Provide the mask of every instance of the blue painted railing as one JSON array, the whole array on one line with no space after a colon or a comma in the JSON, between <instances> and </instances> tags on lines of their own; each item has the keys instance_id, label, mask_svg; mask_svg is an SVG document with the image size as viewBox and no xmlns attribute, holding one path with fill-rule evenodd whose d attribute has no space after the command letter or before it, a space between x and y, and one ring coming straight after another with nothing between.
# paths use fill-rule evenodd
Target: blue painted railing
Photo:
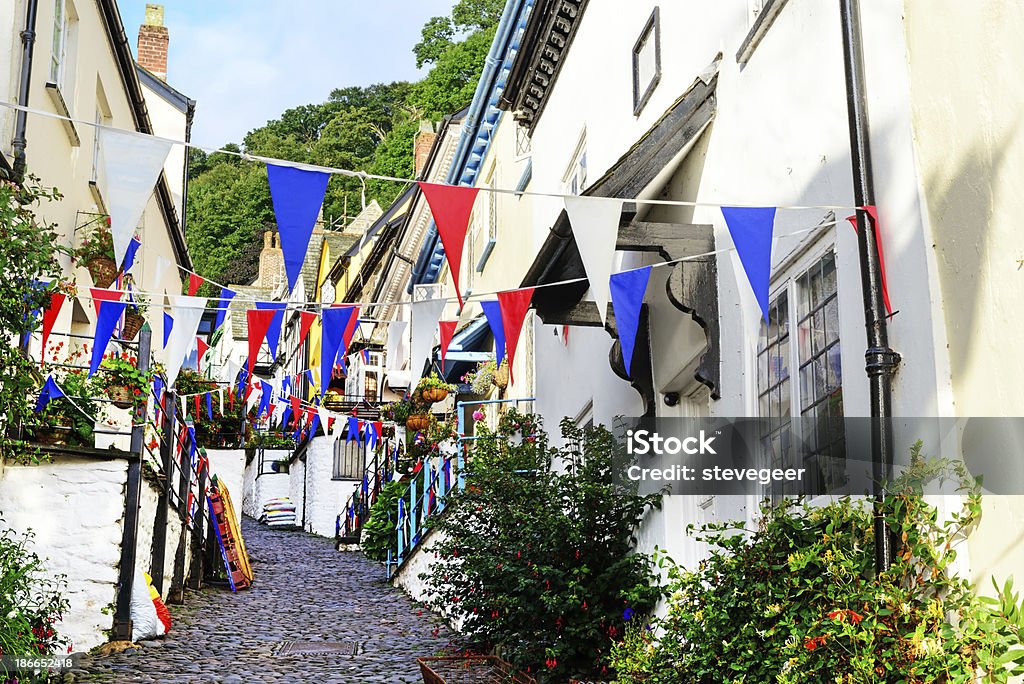
<instances>
[{"instance_id":1,"label":"blue painted railing","mask_svg":"<svg viewBox=\"0 0 1024 684\"><path fill-rule=\"evenodd\" d=\"M458 442L455 454L449 455L436 459L425 459L419 472L414 474L408 488L399 498L397 514L397 548L389 549L386 566L389 577L393 576L405 561L411 556L427 533L430 519L444 511L448 495L453 491L465 490L465 456L468 444L477 438L466 436L465 407L495 404L518 404L533 402L534 398L517 399L485 400L457 402L456 406Z\"/></svg>"}]
</instances>

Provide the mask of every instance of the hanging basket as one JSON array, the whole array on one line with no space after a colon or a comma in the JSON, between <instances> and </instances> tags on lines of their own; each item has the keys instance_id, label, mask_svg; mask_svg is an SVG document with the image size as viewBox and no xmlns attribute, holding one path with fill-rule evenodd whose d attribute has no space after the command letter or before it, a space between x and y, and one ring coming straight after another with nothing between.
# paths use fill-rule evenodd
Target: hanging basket
<instances>
[{"instance_id":1,"label":"hanging basket","mask_svg":"<svg viewBox=\"0 0 1024 684\"><path fill-rule=\"evenodd\" d=\"M428 428L430 424L430 414L413 414L408 417L406 421L406 427L410 430L419 432Z\"/></svg>"},{"instance_id":2,"label":"hanging basket","mask_svg":"<svg viewBox=\"0 0 1024 684\"><path fill-rule=\"evenodd\" d=\"M503 361L500 367L495 370L493 374L492 381L495 387L499 389L504 389L508 386L509 380L509 370L507 362Z\"/></svg>"},{"instance_id":3,"label":"hanging basket","mask_svg":"<svg viewBox=\"0 0 1024 684\"><path fill-rule=\"evenodd\" d=\"M122 330L122 339L127 341L132 340L137 336L142 327L145 322L145 318L141 314L134 312L126 312L124 320L124 324Z\"/></svg>"},{"instance_id":4,"label":"hanging basket","mask_svg":"<svg viewBox=\"0 0 1024 684\"><path fill-rule=\"evenodd\" d=\"M124 385L113 385L107 388L108 395L115 407L122 409L127 409L132 407L133 403L133 392L131 387Z\"/></svg>"},{"instance_id":5,"label":"hanging basket","mask_svg":"<svg viewBox=\"0 0 1024 684\"><path fill-rule=\"evenodd\" d=\"M421 391L421 395L424 401L435 403L443 401L448 395L448 390L443 388L428 388Z\"/></svg>"},{"instance_id":6,"label":"hanging basket","mask_svg":"<svg viewBox=\"0 0 1024 684\"><path fill-rule=\"evenodd\" d=\"M344 397L339 393L328 391L324 396L322 403L323 407L329 410L339 412L344 410Z\"/></svg>"},{"instance_id":7,"label":"hanging basket","mask_svg":"<svg viewBox=\"0 0 1024 684\"><path fill-rule=\"evenodd\" d=\"M96 287L103 288L109 287L113 283L117 276L118 270L116 262L111 258L104 256L97 256L89 260L86 264L87 269L88 269Z\"/></svg>"}]
</instances>

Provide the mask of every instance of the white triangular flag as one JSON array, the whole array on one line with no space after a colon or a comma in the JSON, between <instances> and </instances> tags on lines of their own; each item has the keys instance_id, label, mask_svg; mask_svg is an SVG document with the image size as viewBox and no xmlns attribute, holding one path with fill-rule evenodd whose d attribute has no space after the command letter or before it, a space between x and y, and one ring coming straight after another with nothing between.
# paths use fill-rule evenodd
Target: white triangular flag
<instances>
[{"instance_id":1,"label":"white triangular flag","mask_svg":"<svg viewBox=\"0 0 1024 684\"><path fill-rule=\"evenodd\" d=\"M168 388L173 386L182 365L193 349L200 321L205 309L207 302L206 298L179 295L170 297L172 314L174 323L165 352L165 358Z\"/></svg>"},{"instance_id":2,"label":"white triangular flag","mask_svg":"<svg viewBox=\"0 0 1024 684\"><path fill-rule=\"evenodd\" d=\"M151 136L108 128L98 128L100 165L102 170L99 181L103 198L110 215L110 225L116 263L121 265L139 221L152 194L173 143Z\"/></svg>"},{"instance_id":3,"label":"white triangular flag","mask_svg":"<svg viewBox=\"0 0 1024 684\"><path fill-rule=\"evenodd\" d=\"M330 437L333 435L329 429L331 414L323 407L318 405L317 410L321 425L324 431L325 436Z\"/></svg>"},{"instance_id":4,"label":"white triangular flag","mask_svg":"<svg viewBox=\"0 0 1024 684\"><path fill-rule=\"evenodd\" d=\"M387 334L386 359L385 367L389 370L401 370L404 365L404 359L399 359L399 352L400 346L403 341L403 337L408 326L408 321L392 321L388 323Z\"/></svg>"},{"instance_id":5,"label":"white triangular flag","mask_svg":"<svg viewBox=\"0 0 1024 684\"><path fill-rule=\"evenodd\" d=\"M565 197L565 204L575 241L586 271L590 287L603 325L610 298L610 279L621 217L623 200L611 198L581 197Z\"/></svg>"},{"instance_id":6,"label":"white triangular flag","mask_svg":"<svg viewBox=\"0 0 1024 684\"><path fill-rule=\"evenodd\" d=\"M423 367L425 362L432 360L434 340L437 324L447 303L446 299L430 299L412 303L412 349L410 371L410 391L415 388L422 376Z\"/></svg>"}]
</instances>

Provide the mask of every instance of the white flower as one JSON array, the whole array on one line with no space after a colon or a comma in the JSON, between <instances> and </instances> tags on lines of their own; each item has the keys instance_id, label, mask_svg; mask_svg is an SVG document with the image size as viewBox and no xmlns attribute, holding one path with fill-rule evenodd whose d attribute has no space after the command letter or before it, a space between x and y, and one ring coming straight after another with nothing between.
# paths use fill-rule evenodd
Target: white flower
<instances>
[{"instance_id":1,"label":"white flower","mask_svg":"<svg viewBox=\"0 0 1024 684\"><path fill-rule=\"evenodd\" d=\"M8 613L7 617L8 619L12 619L16 618L18 614L16 610L13 610Z\"/></svg>"}]
</instances>

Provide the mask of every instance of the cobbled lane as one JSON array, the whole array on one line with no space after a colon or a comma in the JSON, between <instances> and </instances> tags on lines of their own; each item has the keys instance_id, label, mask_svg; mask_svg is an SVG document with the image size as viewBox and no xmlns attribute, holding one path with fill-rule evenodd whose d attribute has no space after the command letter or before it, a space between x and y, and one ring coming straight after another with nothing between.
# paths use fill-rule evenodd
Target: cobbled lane
<instances>
[{"instance_id":1,"label":"cobbled lane","mask_svg":"<svg viewBox=\"0 0 1024 684\"><path fill-rule=\"evenodd\" d=\"M319 684L372 684L422 682L415 657L436 655L450 644L450 633L441 621L386 582L383 568L355 552L336 552L330 540L298 532L279 531L245 518L242 531L256 576L252 588L235 593L217 587L187 592L185 606L171 606L173 630L163 639L143 643L141 648L107 656L88 656L82 661L74 682L133 682L246 684L315 682ZM349 653L312 653L308 641L341 643ZM280 651L290 640L300 652L292 656Z\"/></svg>"}]
</instances>

